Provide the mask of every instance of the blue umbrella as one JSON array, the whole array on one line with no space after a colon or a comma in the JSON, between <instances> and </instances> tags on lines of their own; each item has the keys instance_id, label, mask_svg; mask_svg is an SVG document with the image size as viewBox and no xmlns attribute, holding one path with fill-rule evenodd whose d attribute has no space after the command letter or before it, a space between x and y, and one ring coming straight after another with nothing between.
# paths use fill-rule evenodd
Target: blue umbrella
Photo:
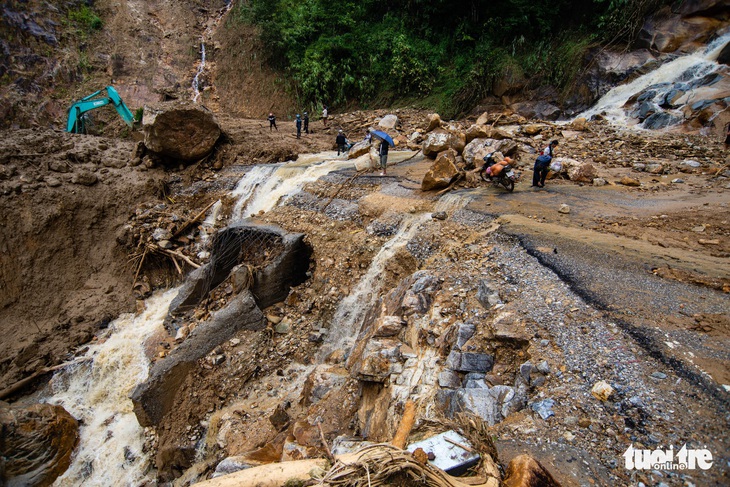
<instances>
[{"instance_id":1,"label":"blue umbrella","mask_svg":"<svg viewBox=\"0 0 730 487\"><path fill-rule=\"evenodd\" d=\"M371 130L371 134L381 140L386 141L392 148L395 145L393 139L386 133L382 131L376 130Z\"/></svg>"}]
</instances>

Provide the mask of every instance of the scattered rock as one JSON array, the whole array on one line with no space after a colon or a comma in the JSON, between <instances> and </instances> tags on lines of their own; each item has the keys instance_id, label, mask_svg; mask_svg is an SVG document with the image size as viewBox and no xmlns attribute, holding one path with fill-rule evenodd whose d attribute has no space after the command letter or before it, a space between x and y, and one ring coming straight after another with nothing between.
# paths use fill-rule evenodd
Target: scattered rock
<instances>
[{"instance_id":1,"label":"scattered rock","mask_svg":"<svg viewBox=\"0 0 730 487\"><path fill-rule=\"evenodd\" d=\"M613 395L614 391L613 387L603 380L595 383L591 390L592 395L596 398L601 401L606 401Z\"/></svg>"},{"instance_id":2,"label":"scattered rock","mask_svg":"<svg viewBox=\"0 0 730 487\"><path fill-rule=\"evenodd\" d=\"M640 180L626 176L625 176L620 180L620 184L627 186L636 187L640 186L641 184Z\"/></svg>"},{"instance_id":3,"label":"scattered rock","mask_svg":"<svg viewBox=\"0 0 730 487\"><path fill-rule=\"evenodd\" d=\"M220 128L212 112L199 105L186 102L171 102L169 103L149 104L144 107L142 126L145 136L144 142L147 149L162 156L185 162L192 162L203 158L212 151L221 134Z\"/></svg>"},{"instance_id":4,"label":"scattered rock","mask_svg":"<svg viewBox=\"0 0 730 487\"><path fill-rule=\"evenodd\" d=\"M571 210L569 205L565 204L561 204L561 205L558 210L559 213L564 214L569 214Z\"/></svg>"},{"instance_id":5,"label":"scattered rock","mask_svg":"<svg viewBox=\"0 0 730 487\"><path fill-rule=\"evenodd\" d=\"M395 129L399 123L399 120L397 116L393 114L390 114L383 117L378 124L379 127L386 129Z\"/></svg>"}]
</instances>

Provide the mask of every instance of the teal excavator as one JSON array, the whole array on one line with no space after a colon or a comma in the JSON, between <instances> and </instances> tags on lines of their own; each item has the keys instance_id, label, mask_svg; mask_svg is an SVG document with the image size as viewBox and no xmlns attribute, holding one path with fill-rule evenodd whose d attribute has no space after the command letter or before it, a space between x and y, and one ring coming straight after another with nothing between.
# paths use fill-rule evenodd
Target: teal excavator
<instances>
[{"instance_id":1,"label":"teal excavator","mask_svg":"<svg viewBox=\"0 0 730 487\"><path fill-rule=\"evenodd\" d=\"M135 118L127 106L125 105L117 91L111 85L83 98L73 103L68 111L67 132L76 133L86 133L85 120L84 113L97 108L110 104L112 104L127 125L132 128L135 122ZM106 89L106 96L98 96Z\"/></svg>"}]
</instances>

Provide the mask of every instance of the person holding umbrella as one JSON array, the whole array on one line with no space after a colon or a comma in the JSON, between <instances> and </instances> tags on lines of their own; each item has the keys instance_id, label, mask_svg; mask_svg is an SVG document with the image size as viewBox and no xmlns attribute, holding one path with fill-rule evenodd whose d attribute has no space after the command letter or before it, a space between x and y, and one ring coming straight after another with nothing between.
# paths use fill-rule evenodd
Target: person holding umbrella
<instances>
[{"instance_id":1,"label":"person holding umbrella","mask_svg":"<svg viewBox=\"0 0 730 487\"><path fill-rule=\"evenodd\" d=\"M394 146L394 143L392 139L387 133L380 131L376 130L372 130L371 133L372 135L381 141L378 152L380 156L381 176L387 175L387 162L389 147Z\"/></svg>"}]
</instances>

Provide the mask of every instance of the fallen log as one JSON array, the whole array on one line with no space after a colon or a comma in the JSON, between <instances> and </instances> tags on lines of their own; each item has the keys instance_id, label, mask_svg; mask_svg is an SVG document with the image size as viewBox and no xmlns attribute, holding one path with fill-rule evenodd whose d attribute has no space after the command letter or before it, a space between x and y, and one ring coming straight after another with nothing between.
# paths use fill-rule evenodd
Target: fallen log
<instances>
[{"instance_id":1,"label":"fallen log","mask_svg":"<svg viewBox=\"0 0 730 487\"><path fill-rule=\"evenodd\" d=\"M403 416L394 436L391 442L392 445L400 449L405 448L408 437L415 422L416 406L415 402L411 400L408 400L405 405Z\"/></svg>"},{"instance_id":2,"label":"fallen log","mask_svg":"<svg viewBox=\"0 0 730 487\"><path fill-rule=\"evenodd\" d=\"M59 370L68 366L83 362L90 361L92 358L84 358L40 369L29 376L0 391L0 401L10 396L26 387L39 377L45 374Z\"/></svg>"}]
</instances>

